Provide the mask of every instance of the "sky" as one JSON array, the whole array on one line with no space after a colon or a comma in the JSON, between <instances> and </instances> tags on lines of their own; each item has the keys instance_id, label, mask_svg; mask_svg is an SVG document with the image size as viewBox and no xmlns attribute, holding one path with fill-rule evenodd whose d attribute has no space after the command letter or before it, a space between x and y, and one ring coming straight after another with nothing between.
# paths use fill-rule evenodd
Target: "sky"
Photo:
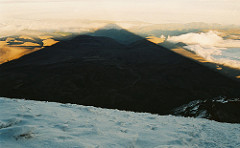
<instances>
[{"instance_id":1,"label":"sky","mask_svg":"<svg viewBox=\"0 0 240 148\"><path fill-rule=\"evenodd\" d=\"M240 0L0 0L0 23L8 20L33 20L56 19L77 19L100 20L123 21L139 21L157 24L168 23L179 23L202 22L210 23L231 24L240 25Z\"/></svg>"}]
</instances>

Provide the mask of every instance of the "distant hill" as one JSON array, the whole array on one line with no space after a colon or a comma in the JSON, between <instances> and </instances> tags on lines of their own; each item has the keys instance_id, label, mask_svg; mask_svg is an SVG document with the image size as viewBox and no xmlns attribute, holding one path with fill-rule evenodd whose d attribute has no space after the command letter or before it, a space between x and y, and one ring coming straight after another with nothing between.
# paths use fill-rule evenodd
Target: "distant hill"
<instances>
[{"instance_id":1,"label":"distant hill","mask_svg":"<svg viewBox=\"0 0 240 148\"><path fill-rule=\"evenodd\" d=\"M39 35L21 35L9 36L0 38L0 64L4 63L5 62L10 61L14 59L16 59L22 56L41 49L47 46L50 46L58 42L59 39L60 41L60 38L64 38L60 35L57 35L57 33L53 33L55 36L48 34L39 33Z\"/></svg>"},{"instance_id":2,"label":"distant hill","mask_svg":"<svg viewBox=\"0 0 240 148\"><path fill-rule=\"evenodd\" d=\"M122 44L112 38L106 37L82 35L68 40L64 40L54 45L24 56L16 60L0 65L0 96L8 97L61 102L65 103L69 102L72 103L125 110L163 114L171 114L173 109L194 100L199 99L213 98L218 96L235 97L240 97L240 85L239 83L205 67L193 61L179 55L165 48L150 42L144 39L138 40L128 45ZM125 30L117 30L117 32L124 35Z\"/></svg>"}]
</instances>

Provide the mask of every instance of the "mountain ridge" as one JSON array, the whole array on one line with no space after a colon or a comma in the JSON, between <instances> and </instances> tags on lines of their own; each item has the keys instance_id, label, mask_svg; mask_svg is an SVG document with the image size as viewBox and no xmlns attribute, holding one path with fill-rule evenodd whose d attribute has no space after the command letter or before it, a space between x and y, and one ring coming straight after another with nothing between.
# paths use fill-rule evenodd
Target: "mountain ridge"
<instances>
[{"instance_id":1,"label":"mountain ridge","mask_svg":"<svg viewBox=\"0 0 240 148\"><path fill-rule=\"evenodd\" d=\"M109 108L142 112L148 112L162 114L170 114L173 109L196 99L212 98L217 96L238 97L240 96L239 90L240 84L193 61L179 55L165 48L144 40L128 45L117 44L114 40L105 37L91 36L80 36L69 40L60 42L35 53L24 56L21 58L4 64L0 66L0 83L5 85L0 86L0 95L8 97L61 102L64 103L72 103ZM105 46L101 44L91 44L95 40L104 42Z\"/></svg>"}]
</instances>

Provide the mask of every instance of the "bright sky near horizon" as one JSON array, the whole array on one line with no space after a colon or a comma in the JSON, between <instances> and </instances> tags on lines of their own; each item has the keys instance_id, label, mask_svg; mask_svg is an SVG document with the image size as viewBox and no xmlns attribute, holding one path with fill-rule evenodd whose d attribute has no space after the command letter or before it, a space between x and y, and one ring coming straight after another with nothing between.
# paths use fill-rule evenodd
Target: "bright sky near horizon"
<instances>
[{"instance_id":1,"label":"bright sky near horizon","mask_svg":"<svg viewBox=\"0 0 240 148\"><path fill-rule=\"evenodd\" d=\"M19 19L36 20L60 18L63 19L80 19L99 20L122 21L139 21L157 24L166 23L178 23L201 22L211 23L232 24L240 25L240 0L167 0L169 1L163 0L0 0L0 23L7 19Z\"/></svg>"}]
</instances>

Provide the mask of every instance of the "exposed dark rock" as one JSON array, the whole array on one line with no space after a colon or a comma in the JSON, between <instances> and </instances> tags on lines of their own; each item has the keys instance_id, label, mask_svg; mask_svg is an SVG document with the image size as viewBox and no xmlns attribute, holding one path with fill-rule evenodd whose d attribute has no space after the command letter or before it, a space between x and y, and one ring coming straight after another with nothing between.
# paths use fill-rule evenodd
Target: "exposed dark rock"
<instances>
[{"instance_id":1,"label":"exposed dark rock","mask_svg":"<svg viewBox=\"0 0 240 148\"><path fill-rule=\"evenodd\" d=\"M182 106L175 109L174 110L174 114L188 117L196 117L205 118L218 121L223 122L240 123L240 111L239 113L240 105L240 99L236 98L237 99L227 99L223 97L217 97L217 98L206 100L196 100Z\"/></svg>"}]
</instances>

